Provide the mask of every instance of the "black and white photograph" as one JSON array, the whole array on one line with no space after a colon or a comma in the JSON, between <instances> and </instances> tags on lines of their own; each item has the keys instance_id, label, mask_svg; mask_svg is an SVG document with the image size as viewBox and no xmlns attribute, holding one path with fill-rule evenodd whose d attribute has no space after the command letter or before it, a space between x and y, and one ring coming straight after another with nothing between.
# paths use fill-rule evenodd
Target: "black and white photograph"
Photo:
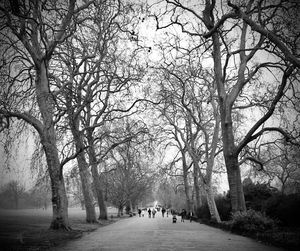
<instances>
[{"instance_id":1,"label":"black and white photograph","mask_svg":"<svg viewBox=\"0 0 300 251\"><path fill-rule=\"evenodd\" d=\"M300 0L0 0L0 250L7 251L220 251L300 251Z\"/></svg>"}]
</instances>

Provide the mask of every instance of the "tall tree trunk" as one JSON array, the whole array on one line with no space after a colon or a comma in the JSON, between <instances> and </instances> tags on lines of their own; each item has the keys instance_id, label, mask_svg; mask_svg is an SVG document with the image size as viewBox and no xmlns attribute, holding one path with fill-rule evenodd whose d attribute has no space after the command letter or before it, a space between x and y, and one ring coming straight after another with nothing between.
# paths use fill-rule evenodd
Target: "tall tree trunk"
<instances>
[{"instance_id":1,"label":"tall tree trunk","mask_svg":"<svg viewBox=\"0 0 300 251\"><path fill-rule=\"evenodd\" d=\"M123 206L120 205L118 208L118 215L116 216L121 217L123 214Z\"/></svg>"},{"instance_id":2,"label":"tall tree trunk","mask_svg":"<svg viewBox=\"0 0 300 251\"><path fill-rule=\"evenodd\" d=\"M92 174L94 186L96 192L99 209L100 213L99 214L99 218L97 219L107 220L108 218L107 213L107 209L103 194L103 192L99 174L98 169L96 154L93 143L91 132L88 132L89 151L89 157Z\"/></svg>"},{"instance_id":3,"label":"tall tree trunk","mask_svg":"<svg viewBox=\"0 0 300 251\"><path fill-rule=\"evenodd\" d=\"M56 135L54 127L53 116L53 112L52 97L50 92L48 79L47 74L46 62L42 61L36 70L37 74L36 83L36 92L39 109L41 113L43 124L43 128L39 132L41 139L41 143L44 149L51 183L53 216L52 221L50 227L53 229L57 229L61 228L66 229L70 229L68 217L68 204L65 187L62 169L60 163L58 153Z\"/></svg>"},{"instance_id":4,"label":"tall tree trunk","mask_svg":"<svg viewBox=\"0 0 300 251\"><path fill-rule=\"evenodd\" d=\"M237 157L227 156L226 155L225 159L227 171L227 174L229 186L230 197L232 209L233 212L240 211L244 211L246 210L246 206L244 196L243 188L241 178L240 170Z\"/></svg>"},{"instance_id":5,"label":"tall tree trunk","mask_svg":"<svg viewBox=\"0 0 300 251\"><path fill-rule=\"evenodd\" d=\"M221 222L221 220L216 205L212 188L211 183L204 185L205 187L206 194L208 206L211 217L211 219L216 221L217 222Z\"/></svg>"},{"instance_id":6,"label":"tall tree trunk","mask_svg":"<svg viewBox=\"0 0 300 251\"><path fill-rule=\"evenodd\" d=\"M97 222L96 213L95 209L93 196L92 191L92 186L90 178L90 174L89 172L87 163L84 156L83 157L83 153L81 153L77 158L78 165L82 188L83 195L84 199L84 204L86 212L86 221L89 223L93 223Z\"/></svg>"},{"instance_id":7,"label":"tall tree trunk","mask_svg":"<svg viewBox=\"0 0 300 251\"><path fill-rule=\"evenodd\" d=\"M190 193L190 189L188 181L188 174L186 165L184 165L183 168L183 176L184 184L186 199L187 208L187 212L190 212L192 208L191 205Z\"/></svg>"},{"instance_id":8,"label":"tall tree trunk","mask_svg":"<svg viewBox=\"0 0 300 251\"><path fill-rule=\"evenodd\" d=\"M83 196L84 198L84 204L86 211L86 222L93 223L97 222L96 213L94 203L91 180L87 162L83 151L84 147L83 138L79 131L79 121L80 121L78 117L74 118L74 114L73 110L71 106L71 101L73 100L66 96L68 111L69 119L69 123L73 137L75 142L76 150L77 152L82 151L77 155L77 160L81 182ZM71 97L73 95L68 95Z\"/></svg>"},{"instance_id":9,"label":"tall tree trunk","mask_svg":"<svg viewBox=\"0 0 300 251\"><path fill-rule=\"evenodd\" d=\"M232 121L231 115L230 108L225 108L229 106L226 103L223 107L221 114L221 120L223 143L223 151L227 173L228 180L229 186L232 210L233 212L240 211L245 211L246 209L244 195L241 178L240 170L238 162L238 157L235 153L236 147L234 143L234 139Z\"/></svg>"},{"instance_id":10,"label":"tall tree trunk","mask_svg":"<svg viewBox=\"0 0 300 251\"><path fill-rule=\"evenodd\" d=\"M234 212L239 210L243 211L246 210L244 195L243 190L241 183L241 178L240 171L238 163L238 157L235 153L236 148L235 145L232 122L232 116L231 112L232 108L232 104L229 102L229 98L226 94L226 91L224 86L222 72L221 51L220 47L219 36L217 32L212 35L213 43L213 53L214 65L215 79L217 86L218 95L219 101L219 108L220 112L222 133L223 145L223 153L226 167L230 193L232 210Z\"/></svg>"},{"instance_id":11,"label":"tall tree trunk","mask_svg":"<svg viewBox=\"0 0 300 251\"><path fill-rule=\"evenodd\" d=\"M199 208L200 208L202 204L200 191L199 178L199 172L198 174L199 167L197 163L194 163L194 181L195 197L195 212L197 213ZM196 216L199 217L199 215Z\"/></svg>"},{"instance_id":12,"label":"tall tree trunk","mask_svg":"<svg viewBox=\"0 0 300 251\"><path fill-rule=\"evenodd\" d=\"M47 138L43 137L42 142L45 151L48 168L51 183L52 199L52 203L53 215L51 224L49 228L56 229L64 229L69 230L70 228L68 217L68 203L66 193L64 180L62 171L60 167L56 145L53 141L53 137Z\"/></svg>"}]
</instances>

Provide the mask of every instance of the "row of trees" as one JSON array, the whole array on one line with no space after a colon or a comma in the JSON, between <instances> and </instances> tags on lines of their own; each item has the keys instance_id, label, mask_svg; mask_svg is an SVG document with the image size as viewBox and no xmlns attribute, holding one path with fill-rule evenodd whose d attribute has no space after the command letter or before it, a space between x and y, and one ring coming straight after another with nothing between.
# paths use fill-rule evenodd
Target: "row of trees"
<instances>
[{"instance_id":1,"label":"row of trees","mask_svg":"<svg viewBox=\"0 0 300 251\"><path fill-rule=\"evenodd\" d=\"M125 121L128 116L138 112L137 104L142 100L129 94L137 91L136 85L143 76L144 69L136 58L141 49L130 40L136 6L118 1L90 1L78 2L72 0L68 2L58 1L4 1L1 5L1 54L2 58L1 67L1 131L8 132L12 123L23 131L24 126L15 125L24 123L33 127L42 147L51 184L53 216L51 227L69 229L68 206L63 168L76 159L85 205L87 222L96 222L96 218L92 188L92 182L100 210L100 219L107 219L107 214L100 174L108 156L118 145L134 141L138 144L147 140L142 137L148 130L143 123L139 123L138 118ZM115 161L120 161L119 155Z\"/></svg>"},{"instance_id":2,"label":"row of trees","mask_svg":"<svg viewBox=\"0 0 300 251\"><path fill-rule=\"evenodd\" d=\"M169 165L169 169L178 166L178 162L182 164L181 172L186 194L186 207L190 209L188 173L192 173L196 208L200 206L200 186L205 192L210 213L213 219L220 221L214 198L212 186L212 173L217 162L225 164L229 187L232 211L245 211L246 207L242 184L241 167L253 166L255 173L265 177L269 175L268 181L274 180L275 176L279 179L283 190L285 182L290 182L299 175L299 158L294 158L299 152L299 119L297 113L299 109L299 29L296 14L299 9L299 4L295 2L280 1L246 1L221 3L206 0L200 3L184 3L180 1L166 1L152 6L152 13L157 29L166 31L164 41L171 41L159 45L162 50L160 64L152 67L157 76L158 90L157 95L163 97L163 104L158 108L165 122L165 127L178 150L178 154ZM288 156L281 155L289 149L294 149ZM278 159L285 158L285 162L278 163ZM285 116L289 120L282 120ZM218 155L222 152L223 156Z\"/></svg>"},{"instance_id":3,"label":"row of trees","mask_svg":"<svg viewBox=\"0 0 300 251\"><path fill-rule=\"evenodd\" d=\"M12 180L6 184L1 187L0 192L0 207L9 209L14 208L14 209L25 208L44 208L45 210L50 206L51 200L50 201L51 195L48 186L41 185L33 187L28 191L25 190L25 186L20 183L20 182L16 180Z\"/></svg>"},{"instance_id":4,"label":"row of trees","mask_svg":"<svg viewBox=\"0 0 300 251\"><path fill-rule=\"evenodd\" d=\"M97 0L77 2L73 0L67 2L29 0L22 3L15 1L5 1L0 5L1 23L1 63L0 118L2 135L9 141L12 124L18 136L29 125L33 127L44 156L51 185L53 216L51 227L69 229L64 167L76 166L77 170L71 172L80 179L88 223L95 222L94 193L100 209L100 219L107 219L105 199L113 202L119 209L136 204L150 191L153 183L153 156L158 156L151 147L154 141L161 144L159 149L177 149L173 159L166 165L160 166L165 173L182 176L187 210L192 210L193 193L196 208L201 207L201 193L205 193L212 218L220 220L214 197L213 173L225 164L228 180L232 211L242 211L246 209L240 168L252 163L256 169L263 169L273 153L276 157L279 147L284 149L292 144L298 146L298 129L299 93L298 76L300 63L299 56L299 31L297 21L298 2L278 1L246 1L219 3L213 0L185 3L171 0L154 2L146 11L141 5L119 0ZM160 38L154 42L154 48L147 46L148 39L140 36L140 24L146 20L156 26L156 33ZM152 122L141 113L150 111L152 116L158 116ZM284 116L290 117L289 121L277 121ZM155 53L156 58L147 57L149 53ZM181 171L175 171L179 164Z\"/></svg>"}]
</instances>

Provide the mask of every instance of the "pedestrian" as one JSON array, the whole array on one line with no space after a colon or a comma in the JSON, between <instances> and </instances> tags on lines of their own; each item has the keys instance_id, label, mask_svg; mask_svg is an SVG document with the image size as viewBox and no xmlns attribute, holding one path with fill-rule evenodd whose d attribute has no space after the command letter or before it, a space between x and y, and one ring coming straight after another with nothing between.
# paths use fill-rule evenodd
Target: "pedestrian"
<instances>
[{"instance_id":1,"label":"pedestrian","mask_svg":"<svg viewBox=\"0 0 300 251\"><path fill-rule=\"evenodd\" d=\"M166 210L163 206L162 211L162 217L164 217L164 215L166 211Z\"/></svg>"},{"instance_id":2,"label":"pedestrian","mask_svg":"<svg viewBox=\"0 0 300 251\"><path fill-rule=\"evenodd\" d=\"M167 207L166 213L167 211L167 218L169 214L169 209Z\"/></svg>"},{"instance_id":3,"label":"pedestrian","mask_svg":"<svg viewBox=\"0 0 300 251\"><path fill-rule=\"evenodd\" d=\"M149 207L148 211L148 215L150 219L151 217L151 209Z\"/></svg>"},{"instance_id":4,"label":"pedestrian","mask_svg":"<svg viewBox=\"0 0 300 251\"><path fill-rule=\"evenodd\" d=\"M172 218L172 222L175 223L176 223L177 219L176 215L174 214Z\"/></svg>"},{"instance_id":5,"label":"pedestrian","mask_svg":"<svg viewBox=\"0 0 300 251\"><path fill-rule=\"evenodd\" d=\"M155 218L156 211L153 207L152 213L152 217Z\"/></svg>"},{"instance_id":6,"label":"pedestrian","mask_svg":"<svg viewBox=\"0 0 300 251\"><path fill-rule=\"evenodd\" d=\"M140 216L141 218L141 211L142 213L141 209L138 209L139 218Z\"/></svg>"},{"instance_id":7,"label":"pedestrian","mask_svg":"<svg viewBox=\"0 0 300 251\"><path fill-rule=\"evenodd\" d=\"M184 222L185 216L186 218L186 213L185 209L182 209L181 216L181 222Z\"/></svg>"},{"instance_id":8,"label":"pedestrian","mask_svg":"<svg viewBox=\"0 0 300 251\"><path fill-rule=\"evenodd\" d=\"M193 212L191 211L190 210L189 215L190 222L192 222L193 216Z\"/></svg>"}]
</instances>

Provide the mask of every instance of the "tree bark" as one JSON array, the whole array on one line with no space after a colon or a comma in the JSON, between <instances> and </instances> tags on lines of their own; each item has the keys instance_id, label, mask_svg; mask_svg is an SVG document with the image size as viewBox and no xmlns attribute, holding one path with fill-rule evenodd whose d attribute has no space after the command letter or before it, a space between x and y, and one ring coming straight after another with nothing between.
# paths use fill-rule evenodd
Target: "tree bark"
<instances>
[{"instance_id":1,"label":"tree bark","mask_svg":"<svg viewBox=\"0 0 300 251\"><path fill-rule=\"evenodd\" d=\"M223 144L223 153L226 167L227 171L227 175L229 184L231 201L232 211L234 212L240 210L246 210L244 195L243 190L241 183L241 178L240 171L238 163L238 157L235 153L236 147L235 147L232 123L231 106L233 104L229 104L228 98L225 91L224 86L222 79L222 72L221 55L219 37L217 33L212 34L213 42L213 54L214 64L215 78L217 86L218 95L219 101L219 108L220 112Z\"/></svg>"},{"instance_id":2,"label":"tree bark","mask_svg":"<svg viewBox=\"0 0 300 251\"><path fill-rule=\"evenodd\" d=\"M211 184L207 184L209 185L205 185L205 188L207 200L208 205L210 214L211 215L211 219L214 220L219 223L221 220L216 205L212 188Z\"/></svg>"},{"instance_id":3,"label":"tree bark","mask_svg":"<svg viewBox=\"0 0 300 251\"><path fill-rule=\"evenodd\" d=\"M88 132L89 151L89 157L92 174L94 186L96 192L99 209L100 213L99 214L99 218L97 219L107 220L108 218L107 213L107 209L103 194L102 185L101 186L100 176L98 171L98 167L95 149L94 150L93 140L90 132Z\"/></svg>"},{"instance_id":4,"label":"tree bark","mask_svg":"<svg viewBox=\"0 0 300 251\"><path fill-rule=\"evenodd\" d=\"M190 190L189 186L188 177L187 167L186 163L184 163L183 166L183 176L184 184L186 199L187 208L187 212L190 212L191 211L191 207ZM185 157L182 159L184 159L183 161L185 162Z\"/></svg>"},{"instance_id":5,"label":"tree bark","mask_svg":"<svg viewBox=\"0 0 300 251\"><path fill-rule=\"evenodd\" d=\"M198 210L202 205L201 197L200 193L199 176L198 172L199 168L198 163L194 163L194 178L193 176L194 180L195 197L195 210L196 214ZM200 215L197 215L197 217L200 217Z\"/></svg>"},{"instance_id":6,"label":"tree bark","mask_svg":"<svg viewBox=\"0 0 300 251\"><path fill-rule=\"evenodd\" d=\"M47 74L47 69L45 61L41 61L41 63L36 70L37 74L36 81L36 92L38 105L41 113L43 123L43 127L41 131L39 131L41 139L41 143L44 149L46 157L47 164L51 182L52 196L52 202L53 216L50 228L55 229L60 229L60 228L68 230L70 227L68 217L68 204L62 170L59 159L57 147L56 142L56 135L54 127L53 116L53 112L52 97L50 93L49 84Z\"/></svg>"},{"instance_id":7,"label":"tree bark","mask_svg":"<svg viewBox=\"0 0 300 251\"><path fill-rule=\"evenodd\" d=\"M81 179L82 190L84 199L84 204L86 212L86 222L90 223L94 223L97 222L96 213L94 205L94 203L92 191L92 186L90 178L90 174L88 169L88 165L82 152L77 158L78 165L80 177Z\"/></svg>"},{"instance_id":8,"label":"tree bark","mask_svg":"<svg viewBox=\"0 0 300 251\"><path fill-rule=\"evenodd\" d=\"M241 178L240 168L238 162L238 156L235 152L236 148L234 141L233 128L232 124L231 109L228 104L221 99L222 102L220 106L221 121L223 144L223 153L227 172L227 176L229 185L231 204L233 212L240 211L245 211L246 209L243 188Z\"/></svg>"},{"instance_id":9,"label":"tree bark","mask_svg":"<svg viewBox=\"0 0 300 251\"><path fill-rule=\"evenodd\" d=\"M92 186L91 181L90 174L87 162L83 151L84 147L83 137L80 133L79 128L79 121L80 121L78 117L74 118L74 112L72 106L71 92L68 96L68 93L66 97L68 111L69 123L71 130L75 143L76 152L80 152L76 158L78 163L79 173L81 181L82 191L84 199L84 204L86 212L86 222L93 223L97 222L96 213L94 204L94 200L92 190Z\"/></svg>"},{"instance_id":10,"label":"tree bark","mask_svg":"<svg viewBox=\"0 0 300 251\"><path fill-rule=\"evenodd\" d=\"M229 186L230 197L232 209L233 212L240 211L244 211L246 210L246 206L244 196L243 188L241 178L240 170L237 157L227 156L224 154L227 172L227 174ZM225 149L225 144L224 147Z\"/></svg>"},{"instance_id":11,"label":"tree bark","mask_svg":"<svg viewBox=\"0 0 300 251\"><path fill-rule=\"evenodd\" d=\"M123 206L119 206L118 209L118 217L121 217L123 214Z\"/></svg>"}]
</instances>

